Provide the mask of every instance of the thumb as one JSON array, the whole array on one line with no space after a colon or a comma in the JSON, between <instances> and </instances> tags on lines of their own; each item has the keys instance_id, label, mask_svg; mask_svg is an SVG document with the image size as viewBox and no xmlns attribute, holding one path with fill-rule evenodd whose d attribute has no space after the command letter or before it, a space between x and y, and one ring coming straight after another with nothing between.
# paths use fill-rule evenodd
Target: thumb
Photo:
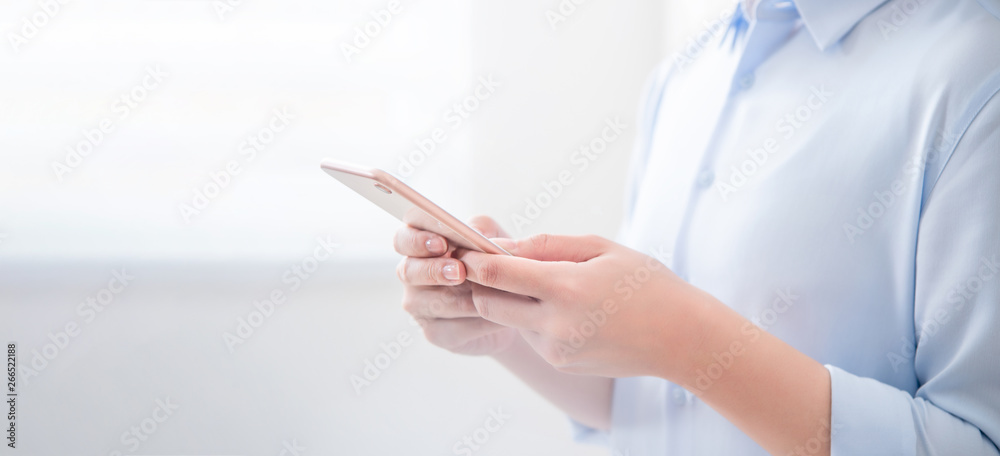
<instances>
[{"instance_id":1,"label":"thumb","mask_svg":"<svg viewBox=\"0 0 1000 456\"><path fill-rule=\"evenodd\" d=\"M518 240L503 238L490 239L495 243L515 256L541 261L560 261L583 262L589 260L606 252L610 241L595 235L579 236L567 236L544 234L540 234Z\"/></svg>"}]
</instances>

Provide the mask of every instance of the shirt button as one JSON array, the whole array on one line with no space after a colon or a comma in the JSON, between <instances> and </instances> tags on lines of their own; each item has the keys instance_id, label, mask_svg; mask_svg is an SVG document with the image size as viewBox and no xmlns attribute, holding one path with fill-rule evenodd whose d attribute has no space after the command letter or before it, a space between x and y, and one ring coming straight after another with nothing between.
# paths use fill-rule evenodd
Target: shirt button
<instances>
[{"instance_id":1,"label":"shirt button","mask_svg":"<svg viewBox=\"0 0 1000 456\"><path fill-rule=\"evenodd\" d=\"M755 83L755 78L754 73L748 73L739 79L738 84L743 89L749 89Z\"/></svg>"},{"instance_id":2,"label":"shirt button","mask_svg":"<svg viewBox=\"0 0 1000 456\"><path fill-rule=\"evenodd\" d=\"M683 389L677 386L673 386L673 399L676 405L684 405L687 403L688 399Z\"/></svg>"},{"instance_id":3,"label":"shirt button","mask_svg":"<svg viewBox=\"0 0 1000 456\"><path fill-rule=\"evenodd\" d=\"M697 179L697 185L701 188L708 188L713 184L715 176L713 170L703 170L699 175Z\"/></svg>"}]
</instances>

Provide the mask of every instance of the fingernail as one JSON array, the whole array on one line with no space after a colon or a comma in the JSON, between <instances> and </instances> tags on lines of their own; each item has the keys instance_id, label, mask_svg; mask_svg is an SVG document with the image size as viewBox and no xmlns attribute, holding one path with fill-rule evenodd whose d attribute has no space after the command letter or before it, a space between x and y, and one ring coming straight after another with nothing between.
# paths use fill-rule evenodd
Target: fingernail
<instances>
[{"instance_id":1,"label":"fingernail","mask_svg":"<svg viewBox=\"0 0 1000 456\"><path fill-rule=\"evenodd\" d=\"M443 267L443 274L446 279L450 281L455 281L459 280L459 271L457 265L453 264L449 264Z\"/></svg>"},{"instance_id":2,"label":"fingernail","mask_svg":"<svg viewBox=\"0 0 1000 456\"><path fill-rule=\"evenodd\" d=\"M446 249L445 245L442 239L438 237L434 236L427 240L425 244L426 247L429 252L437 254L444 253Z\"/></svg>"}]
</instances>

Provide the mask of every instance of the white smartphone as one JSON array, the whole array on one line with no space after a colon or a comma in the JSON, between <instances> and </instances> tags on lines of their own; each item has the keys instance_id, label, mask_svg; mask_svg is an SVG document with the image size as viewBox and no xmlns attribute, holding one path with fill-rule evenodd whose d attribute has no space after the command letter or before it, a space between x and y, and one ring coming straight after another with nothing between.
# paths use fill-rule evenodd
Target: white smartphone
<instances>
[{"instance_id":1,"label":"white smartphone","mask_svg":"<svg viewBox=\"0 0 1000 456\"><path fill-rule=\"evenodd\" d=\"M406 224L419 229L434 232L448 239L450 245L487 253L512 255L475 229L456 218L407 185L397 179L389 173L379 169L366 167L334 160L326 159L321 162L321 169L334 178Z\"/></svg>"}]
</instances>

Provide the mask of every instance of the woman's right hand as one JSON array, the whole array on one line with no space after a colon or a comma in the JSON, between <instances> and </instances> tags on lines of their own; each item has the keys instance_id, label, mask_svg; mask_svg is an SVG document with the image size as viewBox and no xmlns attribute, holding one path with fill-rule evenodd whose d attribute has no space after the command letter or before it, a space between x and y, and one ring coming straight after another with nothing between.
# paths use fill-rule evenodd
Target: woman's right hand
<instances>
[{"instance_id":1,"label":"woman's right hand","mask_svg":"<svg viewBox=\"0 0 1000 456\"><path fill-rule=\"evenodd\" d=\"M404 225L396 234L394 240L395 251L405 256L397 268L397 275L405 288L402 302L404 310L411 314L423 329L425 336L431 343L455 353L467 355L491 355L499 353L510 347L519 335L517 330L480 318L472 299L471 283L465 281L466 273L464 264L453 257L454 249L443 236ZM469 221L472 226L488 237L507 237L494 220L481 215Z\"/></svg>"}]
</instances>

